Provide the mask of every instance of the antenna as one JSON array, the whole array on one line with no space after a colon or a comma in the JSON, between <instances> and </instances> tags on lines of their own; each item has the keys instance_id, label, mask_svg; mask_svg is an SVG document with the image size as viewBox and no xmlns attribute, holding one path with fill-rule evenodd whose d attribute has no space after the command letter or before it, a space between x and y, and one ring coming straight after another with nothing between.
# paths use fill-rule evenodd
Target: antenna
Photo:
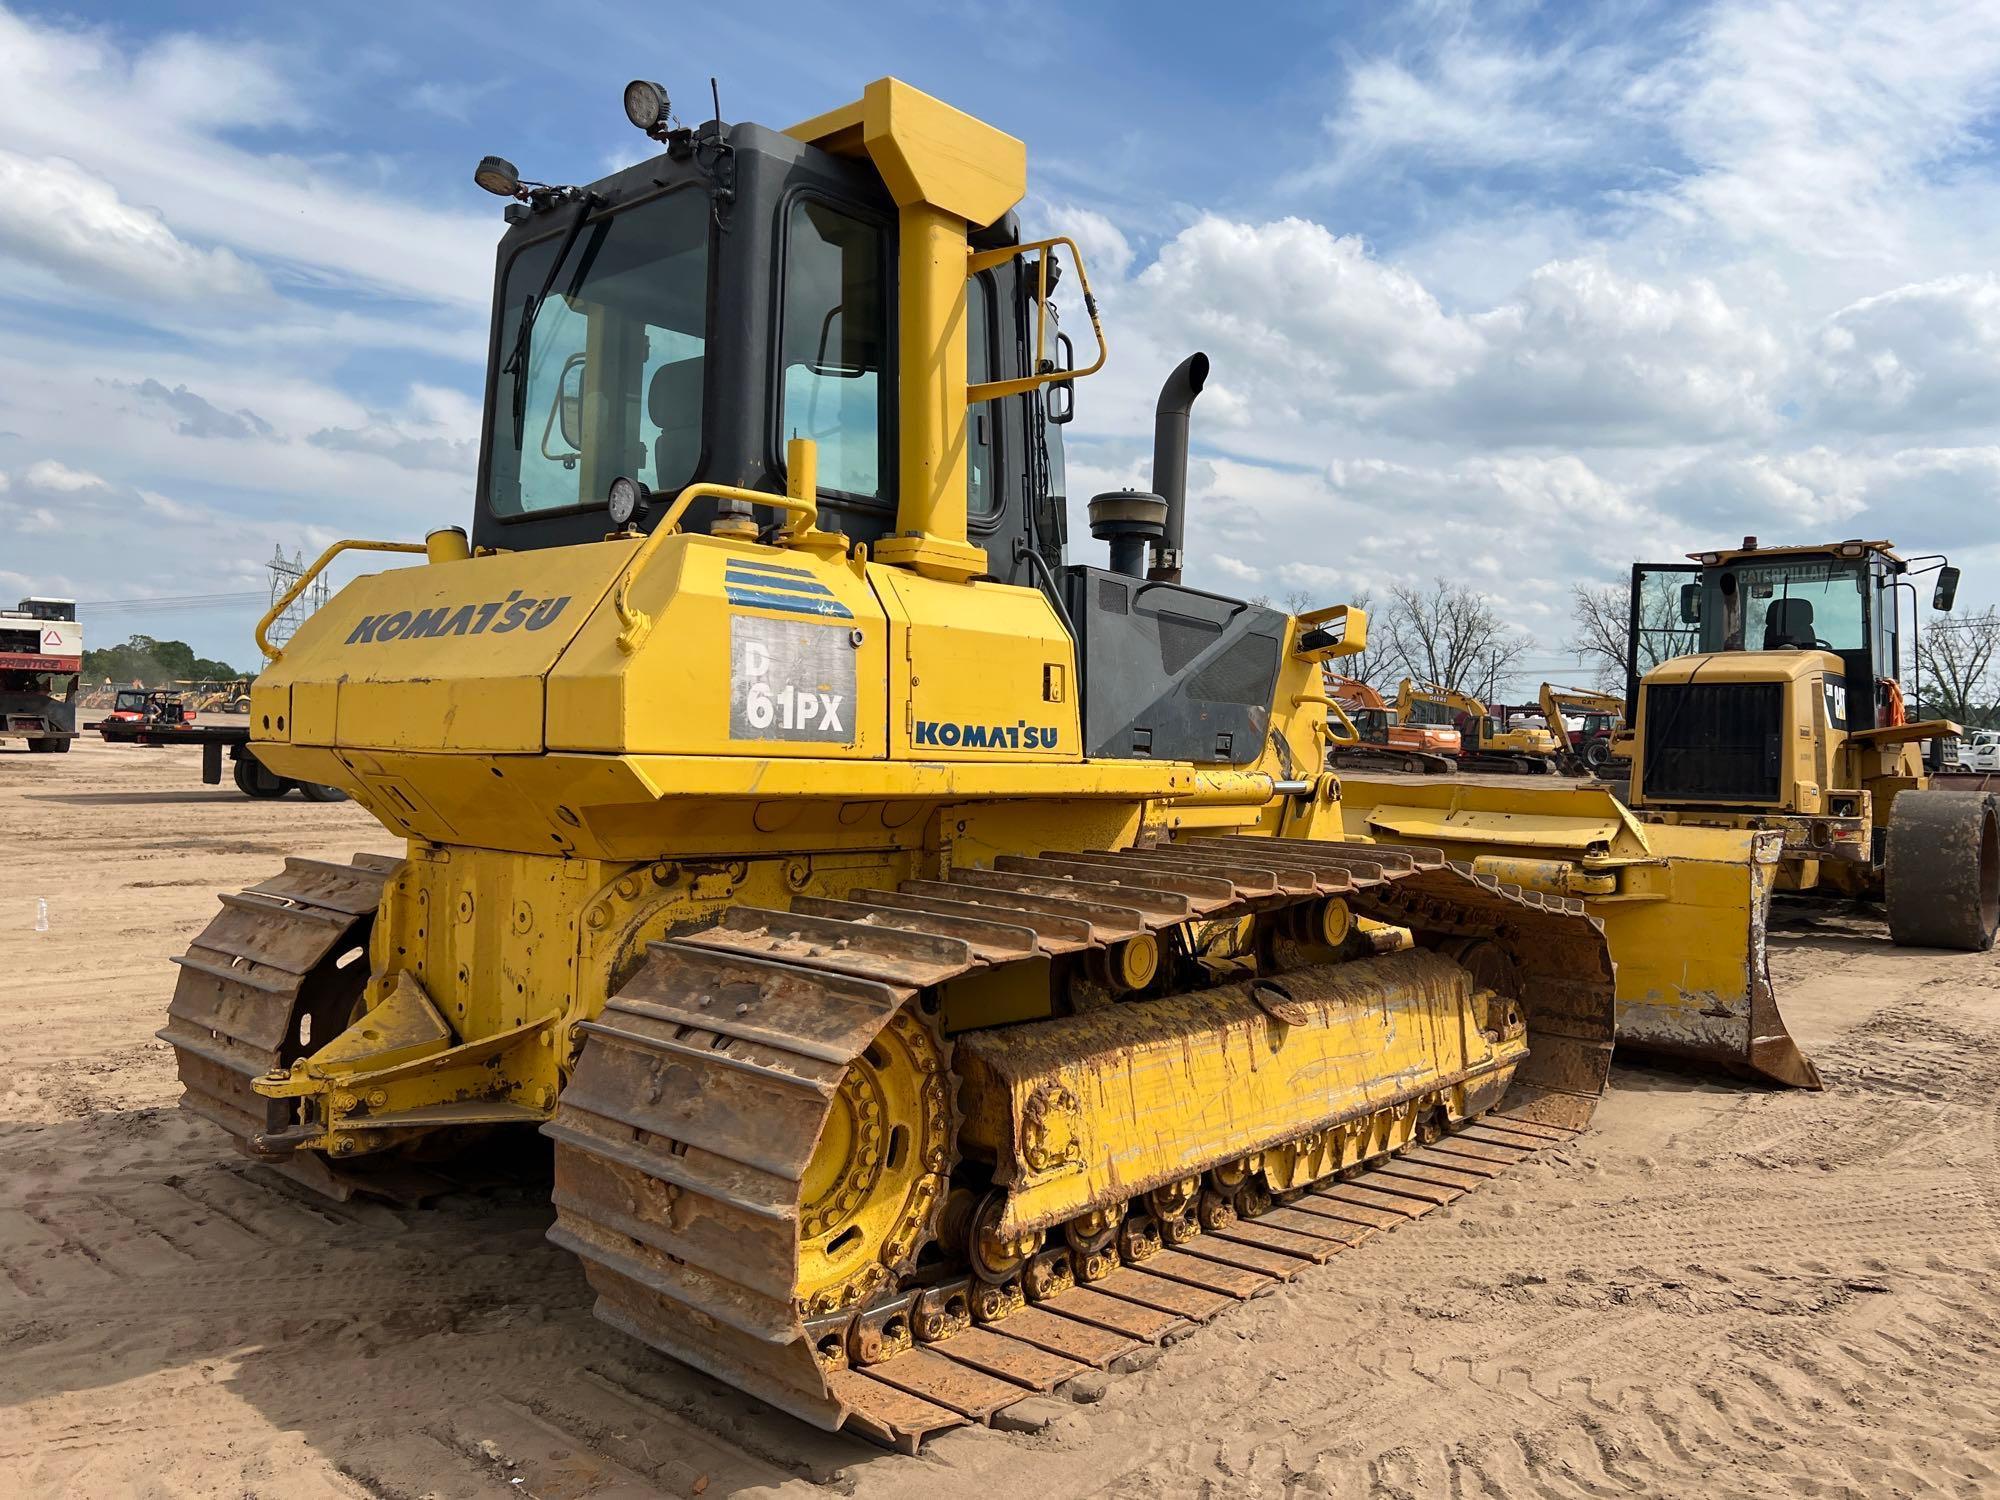
<instances>
[{"instance_id":1,"label":"antenna","mask_svg":"<svg viewBox=\"0 0 2000 1500\"><path fill-rule=\"evenodd\" d=\"M719 131L720 123L719 90L716 77L712 75L710 79L714 119Z\"/></svg>"}]
</instances>

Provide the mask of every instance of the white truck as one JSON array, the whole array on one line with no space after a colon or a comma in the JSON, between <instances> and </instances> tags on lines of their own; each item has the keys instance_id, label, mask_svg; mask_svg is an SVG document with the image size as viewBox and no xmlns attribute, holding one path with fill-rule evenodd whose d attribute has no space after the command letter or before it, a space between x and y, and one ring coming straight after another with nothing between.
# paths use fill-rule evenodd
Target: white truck
<instances>
[{"instance_id":1,"label":"white truck","mask_svg":"<svg viewBox=\"0 0 2000 1500\"><path fill-rule=\"evenodd\" d=\"M31 596L13 610L0 610L0 739L25 738L31 753L66 753L75 734L82 652L82 637L73 600Z\"/></svg>"}]
</instances>

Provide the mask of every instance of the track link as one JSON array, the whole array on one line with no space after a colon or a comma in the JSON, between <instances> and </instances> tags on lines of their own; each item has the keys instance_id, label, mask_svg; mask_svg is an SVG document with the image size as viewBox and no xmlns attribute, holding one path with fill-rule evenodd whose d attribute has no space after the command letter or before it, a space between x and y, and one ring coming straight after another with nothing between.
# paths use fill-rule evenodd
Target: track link
<instances>
[{"instance_id":1,"label":"track link","mask_svg":"<svg viewBox=\"0 0 2000 1500\"><path fill-rule=\"evenodd\" d=\"M1606 1081L1612 1041L1612 972L1601 929L1577 901L1507 888L1429 850L1218 835L1142 850L1050 853L832 901L802 898L792 911L735 909L713 928L649 946L647 961L595 1022L548 1133L557 1143L554 1241L579 1255L598 1294L598 1316L647 1343L824 1428L851 1427L904 1450L946 1427L988 1419L1014 1401L1183 1330L1375 1233L1430 1211L1540 1148L1582 1130ZM1158 1223L1134 1204L1111 1250L1049 1249L1009 1283L922 1273L833 1309L795 1303L810 1159L853 1063L884 1037L906 1047L944 1046L924 1006L937 985L988 969L1106 951L1135 936L1278 909L1331 895L1477 968L1499 950L1517 980L1531 1045L1499 1107L1461 1132L1322 1181L1267 1212L1264 1199L1240 1199L1250 1220L1229 1212L1175 1219L1168 1249ZM941 1082L925 1101L916 1140L930 1203L943 1201L951 1156L951 1107Z\"/></svg>"}]
</instances>

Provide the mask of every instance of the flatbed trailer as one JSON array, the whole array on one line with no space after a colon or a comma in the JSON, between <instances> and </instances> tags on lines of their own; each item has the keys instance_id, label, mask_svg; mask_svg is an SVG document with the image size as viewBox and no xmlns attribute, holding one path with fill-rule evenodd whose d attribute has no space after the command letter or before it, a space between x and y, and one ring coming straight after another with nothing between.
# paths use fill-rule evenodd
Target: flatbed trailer
<instances>
[{"instance_id":1,"label":"flatbed trailer","mask_svg":"<svg viewBox=\"0 0 2000 1500\"><path fill-rule=\"evenodd\" d=\"M249 724L169 724L107 718L84 726L85 730L95 729L106 742L147 745L198 745L202 752L202 781L213 786L222 781L222 757L226 749L233 764L233 778L239 790L254 799L280 798L295 788L310 802L346 801L346 794L336 787L280 776L261 764L251 750Z\"/></svg>"}]
</instances>

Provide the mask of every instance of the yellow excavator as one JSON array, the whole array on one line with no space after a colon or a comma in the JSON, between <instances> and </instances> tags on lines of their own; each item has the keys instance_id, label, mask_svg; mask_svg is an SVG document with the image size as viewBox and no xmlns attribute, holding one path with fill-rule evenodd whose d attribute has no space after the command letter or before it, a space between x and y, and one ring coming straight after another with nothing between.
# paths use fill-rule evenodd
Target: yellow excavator
<instances>
[{"instance_id":1,"label":"yellow excavator","mask_svg":"<svg viewBox=\"0 0 2000 1500\"><path fill-rule=\"evenodd\" d=\"M1069 558L1061 444L1075 385L1106 357L1085 269L1068 238L1022 236L1022 143L893 79L793 128L676 123L658 84L633 82L624 109L659 151L587 187L541 184L488 157L475 180L505 198L473 518L416 542L338 542L296 584L353 550L409 554L413 564L359 577L272 647L251 692L255 755L276 774L338 786L406 842L401 858L303 859L230 896L183 956L166 1028L190 1108L253 1158L329 1194L417 1193L468 1136L539 1129L555 1141L553 1240L580 1256L607 1322L821 1427L850 1427L904 1448L1182 1329L1457 1195L1584 1126L1607 1077L1616 997L1604 926L1584 909L1608 879L1645 919L1621 939L1701 955L1637 968L1675 1003L1721 1014L1749 982L1763 920L1757 833L1687 829L1704 863L1637 857L1603 809L1512 786L1494 794L1576 860L1453 856L1350 801L1331 770L1322 664L1366 647L1366 614L1337 605L1294 616L1183 583L1186 433L1208 360L1195 354L1166 376L1157 408L1152 491L1098 495L1088 509L1107 567ZM1059 269L1070 274L1098 347L1079 368L1053 303ZM1721 1026L1694 1054L1728 1062L1745 1039Z\"/></svg>"},{"instance_id":2,"label":"yellow excavator","mask_svg":"<svg viewBox=\"0 0 2000 1500\"><path fill-rule=\"evenodd\" d=\"M1625 725L1625 701L1617 695L1594 689L1564 687L1544 682L1538 691L1538 703L1550 731L1558 738L1557 758L1560 768L1569 773L1594 775L1603 770L1622 749L1620 737ZM1583 722L1574 732L1567 726L1570 716L1581 715Z\"/></svg>"},{"instance_id":3,"label":"yellow excavator","mask_svg":"<svg viewBox=\"0 0 2000 1500\"><path fill-rule=\"evenodd\" d=\"M1429 724L1456 726L1460 732L1459 769L1470 772L1533 774L1554 773L1558 768L1558 742L1551 730L1534 727L1507 729L1500 724L1479 698L1446 685L1404 679L1399 686L1396 708L1398 722L1408 725Z\"/></svg>"}]
</instances>

